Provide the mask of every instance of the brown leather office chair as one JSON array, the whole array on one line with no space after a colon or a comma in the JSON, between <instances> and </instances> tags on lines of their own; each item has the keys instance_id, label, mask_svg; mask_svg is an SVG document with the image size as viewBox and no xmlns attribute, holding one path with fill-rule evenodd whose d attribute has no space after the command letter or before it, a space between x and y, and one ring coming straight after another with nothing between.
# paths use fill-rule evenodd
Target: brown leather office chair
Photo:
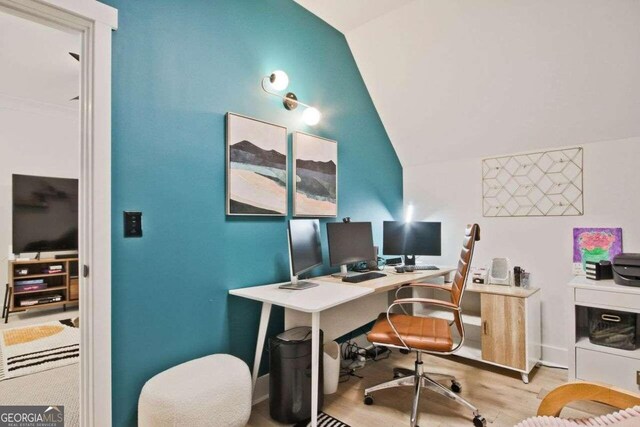
<instances>
[{"instance_id":1,"label":"brown leather office chair","mask_svg":"<svg viewBox=\"0 0 640 427\"><path fill-rule=\"evenodd\" d=\"M443 285L423 283L411 283L398 289L395 300L388 308L386 313L381 313L367 338L373 344L416 352L415 371L394 368L394 380L365 389L364 403L369 405L373 403L372 392L383 389L404 386L414 386L414 397L410 423L410 427L416 427L420 392L423 387L445 396L471 409L474 415L473 424L477 427L485 427L486 421L480 414L477 408L457 394L461 391L461 386L453 376L436 374L451 380L451 389L435 381L423 370L422 353L449 355L455 353L464 343L464 327L461 317L461 303L476 241L480 240L480 230L477 223L466 227L462 250L453 282L449 285ZM444 319L429 317L420 317L408 314L404 307L419 303L424 306L434 306L452 311L454 320L450 322ZM442 289L450 293L450 302L424 298L397 298L401 289L422 288ZM455 345L451 332L451 326L455 323L461 340ZM395 307L400 307L404 314L392 312Z\"/></svg>"}]
</instances>

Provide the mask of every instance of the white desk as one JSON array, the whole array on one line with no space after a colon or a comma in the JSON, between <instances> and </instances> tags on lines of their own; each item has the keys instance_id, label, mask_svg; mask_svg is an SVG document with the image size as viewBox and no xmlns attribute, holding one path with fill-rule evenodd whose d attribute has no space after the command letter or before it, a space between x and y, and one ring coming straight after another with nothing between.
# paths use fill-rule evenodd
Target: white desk
<instances>
[{"instance_id":1,"label":"white desk","mask_svg":"<svg viewBox=\"0 0 640 427\"><path fill-rule=\"evenodd\" d=\"M339 313L331 316L345 321L353 317L357 317L356 321L366 320L355 327L360 326L376 318L380 311L376 305L362 304L360 299L375 294L382 295L404 284L442 276L448 276L455 268L442 268L438 270L424 270L411 273L397 273L390 267L384 271L388 276L355 284L343 282L330 276L324 276L307 280L320 284L319 286L303 290L291 290L279 289L280 284L275 284L230 290L229 294L262 302L262 307L252 377L254 388L256 382L272 305L283 306L287 311L286 318L297 313L307 317L298 317L294 320L285 321L286 330L295 323L306 323L309 316L311 317L312 337L312 412L311 427L317 427L318 397L319 349L320 312L328 311L355 300L360 309L357 316L351 314L346 317ZM335 332L329 334L325 333L327 340L336 338Z\"/></svg>"}]
</instances>

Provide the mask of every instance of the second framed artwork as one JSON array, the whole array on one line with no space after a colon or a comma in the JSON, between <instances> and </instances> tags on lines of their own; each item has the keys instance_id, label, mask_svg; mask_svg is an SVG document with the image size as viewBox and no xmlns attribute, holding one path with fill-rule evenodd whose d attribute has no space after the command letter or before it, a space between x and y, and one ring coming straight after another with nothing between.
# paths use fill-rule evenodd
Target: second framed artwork
<instances>
[{"instance_id":1,"label":"second framed artwork","mask_svg":"<svg viewBox=\"0 0 640 427\"><path fill-rule=\"evenodd\" d=\"M337 141L323 138L301 132L295 132L293 136L293 214L298 217L337 217L338 187L338 172L337 168L338 160Z\"/></svg>"}]
</instances>

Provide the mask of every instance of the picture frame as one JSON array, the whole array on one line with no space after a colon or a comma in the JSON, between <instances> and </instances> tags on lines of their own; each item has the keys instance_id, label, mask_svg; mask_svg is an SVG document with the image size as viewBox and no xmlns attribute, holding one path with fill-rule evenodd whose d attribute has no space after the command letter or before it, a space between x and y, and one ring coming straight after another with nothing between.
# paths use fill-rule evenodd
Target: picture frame
<instances>
[{"instance_id":1,"label":"picture frame","mask_svg":"<svg viewBox=\"0 0 640 427\"><path fill-rule=\"evenodd\" d=\"M623 229L620 227L574 227L573 232L573 275L586 276L586 261L597 262L604 260L612 261L615 256L623 252Z\"/></svg>"},{"instance_id":2,"label":"picture frame","mask_svg":"<svg viewBox=\"0 0 640 427\"><path fill-rule=\"evenodd\" d=\"M338 213L338 145L337 141L301 132L295 132L293 136L293 208L295 217L337 217Z\"/></svg>"},{"instance_id":3,"label":"picture frame","mask_svg":"<svg viewBox=\"0 0 640 427\"><path fill-rule=\"evenodd\" d=\"M228 112L225 119L226 169L226 215L233 216L288 216L288 132L286 127L272 123L234 113Z\"/></svg>"}]
</instances>

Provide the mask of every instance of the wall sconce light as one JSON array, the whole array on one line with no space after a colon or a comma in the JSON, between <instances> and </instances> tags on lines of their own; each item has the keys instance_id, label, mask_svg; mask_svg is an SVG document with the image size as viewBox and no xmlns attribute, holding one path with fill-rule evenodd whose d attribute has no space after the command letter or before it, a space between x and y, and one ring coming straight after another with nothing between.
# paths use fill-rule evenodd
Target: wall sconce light
<instances>
[{"instance_id":1,"label":"wall sconce light","mask_svg":"<svg viewBox=\"0 0 640 427\"><path fill-rule=\"evenodd\" d=\"M267 84L276 91L281 91L287 88L289 81L288 75L283 70L277 70L272 72L269 76L265 76L262 80L261 85L263 90L267 93L282 99L284 107L288 110L294 110L300 105L305 107L302 116L303 121L308 125L313 126L319 123L322 114L315 108L298 100L296 95L292 92L288 92L283 96L268 89Z\"/></svg>"}]
</instances>

